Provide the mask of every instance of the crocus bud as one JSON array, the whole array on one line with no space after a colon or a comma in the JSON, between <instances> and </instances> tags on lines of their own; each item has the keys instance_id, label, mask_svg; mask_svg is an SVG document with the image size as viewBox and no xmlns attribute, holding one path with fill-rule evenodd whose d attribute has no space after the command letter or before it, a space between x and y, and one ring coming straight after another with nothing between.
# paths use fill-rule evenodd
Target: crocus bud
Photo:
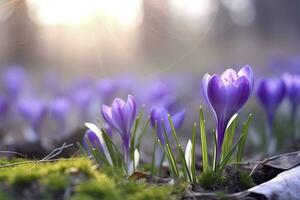
<instances>
[{"instance_id":1,"label":"crocus bud","mask_svg":"<svg viewBox=\"0 0 300 200\"><path fill-rule=\"evenodd\" d=\"M168 119L169 112L164 108L162 107L155 107L154 109L153 107L150 117L150 121L153 128L156 126L157 136L160 140L162 144L165 144L166 141L165 140L163 126L163 122L165 127L167 135L170 135L172 130ZM185 114L185 110L180 111L180 112L170 115L175 129L178 130L181 126L184 120Z\"/></svg>"},{"instance_id":2,"label":"crocus bud","mask_svg":"<svg viewBox=\"0 0 300 200\"><path fill-rule=\"evenodd\" d=\"M274 116L279 105L283 100L285 96L286 92L286 88L284 83L283 80L279 79L263 79L258 83L256 94L257 94L257 98L262 105L265 110L267 114L269 123L272 124L273 122Z\"/></svg>"},{"instance_id":3,"label":"crocus bud","mask_svg":"<svg viewBox=\"0 0 300 200\"><path fill-rule=\"evenodd\" d=\"M133 96L129 95L126 102L121 99L118 98L114 99L114 100L111 106L103 105L101 111L103 118L108 125L115 130L120 134L122 139L123 151L126 158L129 162L130 137L131 139L131 129L135 119L136 115L136 103Z\"/></svg>"},{"instance_id":4,"label":"crocus bud","mask_svg":"<svg viewBox=\"0 0 300 200\"><path fill-rule=\"evenodd\" d=\"M300 76L298 75L292 75L288 73L285 73L283 76L283 80L285 84L286 88L287 95L292 105L293 109L296 109L298 106L300 102Z\"/></svg>"}]
</instances>

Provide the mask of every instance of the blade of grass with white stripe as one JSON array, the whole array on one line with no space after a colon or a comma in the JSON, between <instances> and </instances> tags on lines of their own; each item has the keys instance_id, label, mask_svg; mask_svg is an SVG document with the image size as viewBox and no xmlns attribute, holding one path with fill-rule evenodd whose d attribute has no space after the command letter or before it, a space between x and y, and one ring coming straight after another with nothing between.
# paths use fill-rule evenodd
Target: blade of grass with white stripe
<instances>
[{"instance_id":1,"label":"blade of grass with white stripe","mask_svg":"<svg viewBox=\"0 0 300 200\"><path fill-rule=\"evenodd\" d=\"M252 118L252 114L250 113L246 122L247 123L244 123L242 131L242 137L241 142L240 142L238 147L237 154L236 162L241 162L243 157L244 149L248 133L250 122L251 124Z\"/></svg>"},{"instance_id":2,"label":"blade of grass with white stripe","mask_svg":"<svg viewBox=\"0 0 300 200\"><path fill-rule=\"evenodd\" d=\"M179 177L179 172L177 164L175 158L173 151L170 146L170 142L166 131L165 124L164 120L162 118L162 123L163 131L166 143L166 149L169 155L170 155L171 161L173 163L175 170L177 176Z\"/></svg>"},{"instance_id":3,"label":"blade of grass with white stripe","mask_svg":"<svg viewBox=\"0 0 300 200\"><path fill-rule=\"evenodd\" d=\"M221 161L223 160L226 155L227 155L231 148L233 143L234 136L237 123L238 119L238 115L237 113L233 115L228 124L226 128L226 130L222 147Z\"/></svg>"},{"instance_id":4,"label":"blade of grass with white stripe","mask_svg":"<svg viewBox=\"0 0 300 200\"><path fill-rule=\"evenodd\" d=\"M178 179L179 177L178 171L177 171L175 166L174 163L174 159L173 161L170 155L168 150L167 152L167 149L164 148L160 140L158 139L157 141L164 153L164 154L167 158L169 165L171 173L172 174L174 179Z\"/></svg>"},{"instance_id":5,"label":"blade of grass with white stripe","mask_svg":"<svg viewBox=\"0 0 300 200\"><path fill-rule=\"evenodd\" d=\"M192 140L192 155L190 156L192 156L191 160L192 158L191 163L191 172L192 182L195 183L197 182L196 175L196 158L195 151L196 139L196 135L197 125L198 124L194 123L193 131Z\"/></svg>"},{"instance_id":6,"label":"blade of grass with white stripe","mask_svg":"<svg viewBox=\"0 0 300 200\"><path fill-rule=\"evenodd\" d=\"M130 154L132 160L134 156L134 152L136 148L136 144L137 132L139 125L143 116L144 111L144 107L143 105L138 115L135 120L134 124L134 128L132 134L131 133L130 148Z\"/></svg>"},{"instance_id":7,"label":"blade of grass with white stripe","mask_svg":"<svg viewBox=\"0 0 300 200\"><path fill-rule=\"evenodd\" d=\"M213 163L212 170L214 171L216 170L217 162L217 138L215 129L213 129L211 135L212 133L213 141Z\"/></svg>"},{"instance_id":8,"label":"blade of grass with white stripe","mask_svg":"<svg viewBox=\"0 0 300 200\"><path fill-rule=\"evenodd\" d=\"M125 164L123 157L123 155L119 150L118 148L114 143L108 134L105 129L101 129L103 133L103 138L106 144L108 151L110 155L113 159L112 160L114 164L114 166L121 168L126 169Z\"/></svg>"},{"instance_id":9,"label":"blade of grass with white stripe","mask_svg":"<svg viewBox=\"0 0 300 200\"><path fill-rule=\"evenodd\" d=\"M172 130L173 137L175 138L177 149L178 149L180 158L183 166L182 165L184 176L187 177L188 177L189 181L192 182L192 180L189 168L188 167L185 157L185 154L180 143L179 144L179 140L173 123L170 115L168 115L168 119Z\"/></svg>"},{"instance_id":10,"label":"blade of grass with white stripe","mask_svg":"<svg viewBox=\"0 0 300 200\"><path fill-rule=\"evenodd\" d=\"M207 145L206 132L206 128L205 121L203 113L203 111L202 107L200 107L199 111L199 115L200 133L201 144L202 156L203 168L203 172L208 172L210 167L209 168L208 153Z\"/></svg>"}]
</instances>

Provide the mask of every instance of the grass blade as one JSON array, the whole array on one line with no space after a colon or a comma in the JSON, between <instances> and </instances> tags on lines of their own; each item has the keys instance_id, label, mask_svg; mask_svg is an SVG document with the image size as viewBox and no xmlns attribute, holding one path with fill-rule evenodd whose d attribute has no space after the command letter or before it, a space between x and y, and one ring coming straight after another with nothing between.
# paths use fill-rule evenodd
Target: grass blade
<instances>
[{"instance_id":1,"label":"grass blade","mask_svg":"<svg viewBox=\"0 0 300 200\"><path fill-rule=\"evenodd\" d=\"M240 136L238 140L231 149L228 153L220 163L216 169L216 177L220 178L219 177L221 176L222 172L224 169L226 165L229 161L235 150L242 140L243 136Z\"/></svg>"},{"instance_id":2,"label":"grass blade","mask_svg":"<svg viewBox=\"0 0 300 200\"><path fill-rule=\"evenodd\" d=\"M217 170L216 169L217 163L217 140L216 131L213 129L212 133L211 133L213 137L213 148L214 146L213 151L213 171Z\"/></svg>"},{"instance_id":3,"label":"grass blade","mask_svg":"<svg viewBox=\"0 0 300 200\"><path fill-rule=\"evenodd\" d=\"M223 160L226 155L227 155L231 148L233 143L234 136L237 123L238 119L238 114L236 113L230 120L226 128L225 136L224 139L222 147L221 161Z\"/></svg>"},{"instance_id":4,"label":"grass blade","mask_svg":"<svg viewBox=\"0 0 300 200\"><path fill-rule=\"evenodd\" d=\"M208 153L207 145L206 132L206 127L203 112L202 107L200 107L199 111L199 115L200 133L201 144L202 156L203 168L203 172L208 172L209 170Z\"/></svg>"},{"instance_id":5,"label":"grass blade","mask_svg":"<svg viewBox=\"0 0 300 200\"><path fill-rule=\"evenodd\" d=\"M197 125L198 124L194 123L193 131L192 140L192 156L191 154L192 158L191 169L191 174L192 182L195 183L196 183L196 158L195 151L196 139L196 135Z\"/></svg>"},{"instance_id":6,"label":"grass blade","mask_svg":"<svg viewBox=\"0 0 300 200\"><path fill-rule=\"evenodd\" d=\"M170 152L166 150L163 146L160 140L158 138L157 142L158 140L158 143L163 151L165 156L166 156L168 161L171 172L171 175L172 173L174 179L177 179L179 177L177 172L176 171L176 170L170 155L169 153Z\"/></svg>"},{"instance_id":7,"label":"grass blade","mask_svg":"<svg viewBox=\"0 0 300 200\"><path fill-rule=\"evenodd\" d=\"M242 131L242 137L241 141L238 146L236 162L241 162L243 157L244 149L248 133L249 126L252 120L252 114L250 113L246 122L247 123L244 123Z\"/></svg>"}]
</instances>

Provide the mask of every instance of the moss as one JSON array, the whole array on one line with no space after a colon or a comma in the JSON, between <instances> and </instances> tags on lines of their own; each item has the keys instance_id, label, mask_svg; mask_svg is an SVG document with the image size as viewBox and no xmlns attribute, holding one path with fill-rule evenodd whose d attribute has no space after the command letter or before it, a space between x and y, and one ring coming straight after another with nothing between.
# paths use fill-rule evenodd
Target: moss
<instances>
[{"instance_id":1,"label":"moss","mask_svg":"<svg viewBox=\"0 0 300 200\"><path fill-rule=\"evenodd\" d=\"M79 195L83 195L88 196L92 198L107 199L107 200L112 199L118 199L117 197L116 188L114 182L111 180L105 175L98 175L96 179L90 180L82 183L77 186L75 190ZM73 198L77 198L76 196Z\"/></svg>"},{"instance_id":2,"label":"moss","mask_svg":"<svg viewBox=\"0 0 300 200\"><path fill-rule=\"evenodd\" d=\"M57 173L53 173L43 179L42 178L42 182L46 187L47 189L52 190L63 190L69 185L70 179L66 174L63 174L56 172Z\"/></svg>"},{"instance_id":3,"label":"moss","mask_svg":"<svg viewBox=\"0 0 300 200\"><path fill-rule=\"evenodd\" d=\"M12 200L12 199L9 195L8 197L8 193L7 195L3 190L0 190L0 200Z\"/></svg>"},{"instance_id":4,"label":"moss","mask_svg":"<svg viewBox=\"0 0 300 200\"><path fill-rule=\"evenodd\" d=\"M11 196L15 199L23 199L22 194L27 194L32 195L32 200L36 197L43 199L62 199L68 189L75 192L71 194L69 199L76 200L81 199L85 200L102 199L126 200L124 199L135 200L133 199L142 200L155 199L159 200L170 199L176 199L178 191L183 192L184 190L182 186L177 188L169 185L162 186L154 185L140 181L129 181L123 176L116 172L116 170L104 169L98 170L89 159L81 158L75 159L68 159L50 162L26 161L21 161L23 164L16 163L18 164L8 167L0 167L0 188L2 188L5 193L0 193L0 200L9 199L6 195ZM12 163L9 161L2 161L1 163Z\"/></svg>"},{"instance_id":5,"label":"moss","mask_svg":"<svg viewBox=\"0 0 300 200\"><path fill-rule=\"evenodd\" d=\"M198 180L200 185L204 188L208 190L215 190L216 186L223 183L224 179L222 177L218 179L213 172L209 171L204 173L203 173L199 176Z\"/></svg>"}]
</instances>

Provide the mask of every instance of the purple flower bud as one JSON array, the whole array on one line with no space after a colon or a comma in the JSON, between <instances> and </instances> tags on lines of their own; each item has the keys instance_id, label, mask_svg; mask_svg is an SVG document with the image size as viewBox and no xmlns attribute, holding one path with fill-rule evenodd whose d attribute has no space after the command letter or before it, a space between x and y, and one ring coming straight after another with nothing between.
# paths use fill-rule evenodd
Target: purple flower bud
<instances>
[{"instance_id":1,"label":"purple flower bud","mask_svg":"<svg viewBox=\"0 0 300 200\"><path fill-rule=\"evenodd\" d=\"M136 103L133 96L129 95L126 102L118 98L114 99L114 100L111 106L103 105L102 108L101 112L105 122L118 132L121 136L123 145L123 151L125 155L126 159L129 159L129 149L130 145L131 129L136 116Z\"/></svg>"},{"instance_id":2,"label":"purple flower bud","mask_svg":"<svg viewBox=\"0 0 300 200\"><path fill-rule=\"evenodd\" d=\"M298 75L292 75L288 73L285 73L283 76L283 80L285 84L286 88L287 95L292 105L293 109L296 109L300 102L300 76Z\"/></svg>"},{"instance_id":3,"label":"purple flower bud","mask_svg":"<svg viewBox=\"0 0 300 200\"><path fill-rule=\"evenodd\" d=\"M259 101L263 106L266 111L268 117L269 125L272 126L274 116L279 105L281 103L285 96L286 92L286 88L284 83L283 80L279 79L262 79L259 83L257 89L256 94L257 92L257 97Z\"/></svg>"},{"instance_id":4,"label":"purple flower bud","mask_svg":"<svg viewBox=\"0 0 300 200\"><path fill-rule=\"evenodd\" d=\"M104 153L103 147L101 143L99 138L96 133L95 134L92 130L88 129L85 134L83 142L85 148L88 149L89 149L89 142L91 146L97 150L102 151L100 152Z\"/></svg>"},{"instance_id":5,"label":"purple flower bud","mask_svg":"<svg viewBox=\"0 0 300 200\"><path fill-rule=\"evenodd\" d=\"M163 122L165 127L167 135L170 135L172 130L168 119L168 112L165 108L161 107L155 107L157 108L153 108L153 109L150 116L150 121L153 128L155 128L155 124L157 127L157 136L164 145L166 143L164 135ZM175 129L178 130L181 126L184 120L185 114L185 110L183 110L179 112L172 115L171 116L172 121Z\"/></svg>"},{"instance_id":6,"label":"purple flower bud","mask_svg":"<svg viewBox=\"0 0 300 200\"><path fill-rule=\"evenodd\" d=\"M2 76L4 88L7 94L12 98L14 98L18 96L24 84L26 76L25 70L20 66L16 65L15 65L13 66L12 66L6 70L4 72Z\"/></svg>"},{"instance_id":7,"label":"purple flower bud","mask_svg":"<svg viewBox=\"0 0 300 200\"><path fill-rule=\"evenodd\" d=\"M228 69L220 75L215 74L213 75L206 74L202 80L202 84L204 96L207 102L211 108L214 114L215 119L217 124L217 158L219 159L220 157L223 141L227 125L232 116L241 109L248 99L253 89L254 80L253 79L253 73L251 67L247 65L242 68L238 73L232 69Z\"/></svg>"},{"instance_id":8,"label":"purple flower bud","mask_svg":"<svg viewBox=\"0 0 300 200\"><path fill-rule=\"evenodd\" d=\"M64 122L70 112L71 108L71 107L70 103L68 99L64 97L56 97L50 104L50 109L49 107L50 116L58 120L59 121Z\"/></svg>"},{"instance_id":9,"label":"purple flower bud","mask_svg":"<svg viewBox=\"0 0 300 200\"><path fill-rule=\"evenodd\" d=\"M23 100L19 102L18 107L21 117L28 123L29 123L33 130L38 131L42 122L46 115L46 105L43 103L45 102L34 100Z\"/></svg>"}]
</instances>

